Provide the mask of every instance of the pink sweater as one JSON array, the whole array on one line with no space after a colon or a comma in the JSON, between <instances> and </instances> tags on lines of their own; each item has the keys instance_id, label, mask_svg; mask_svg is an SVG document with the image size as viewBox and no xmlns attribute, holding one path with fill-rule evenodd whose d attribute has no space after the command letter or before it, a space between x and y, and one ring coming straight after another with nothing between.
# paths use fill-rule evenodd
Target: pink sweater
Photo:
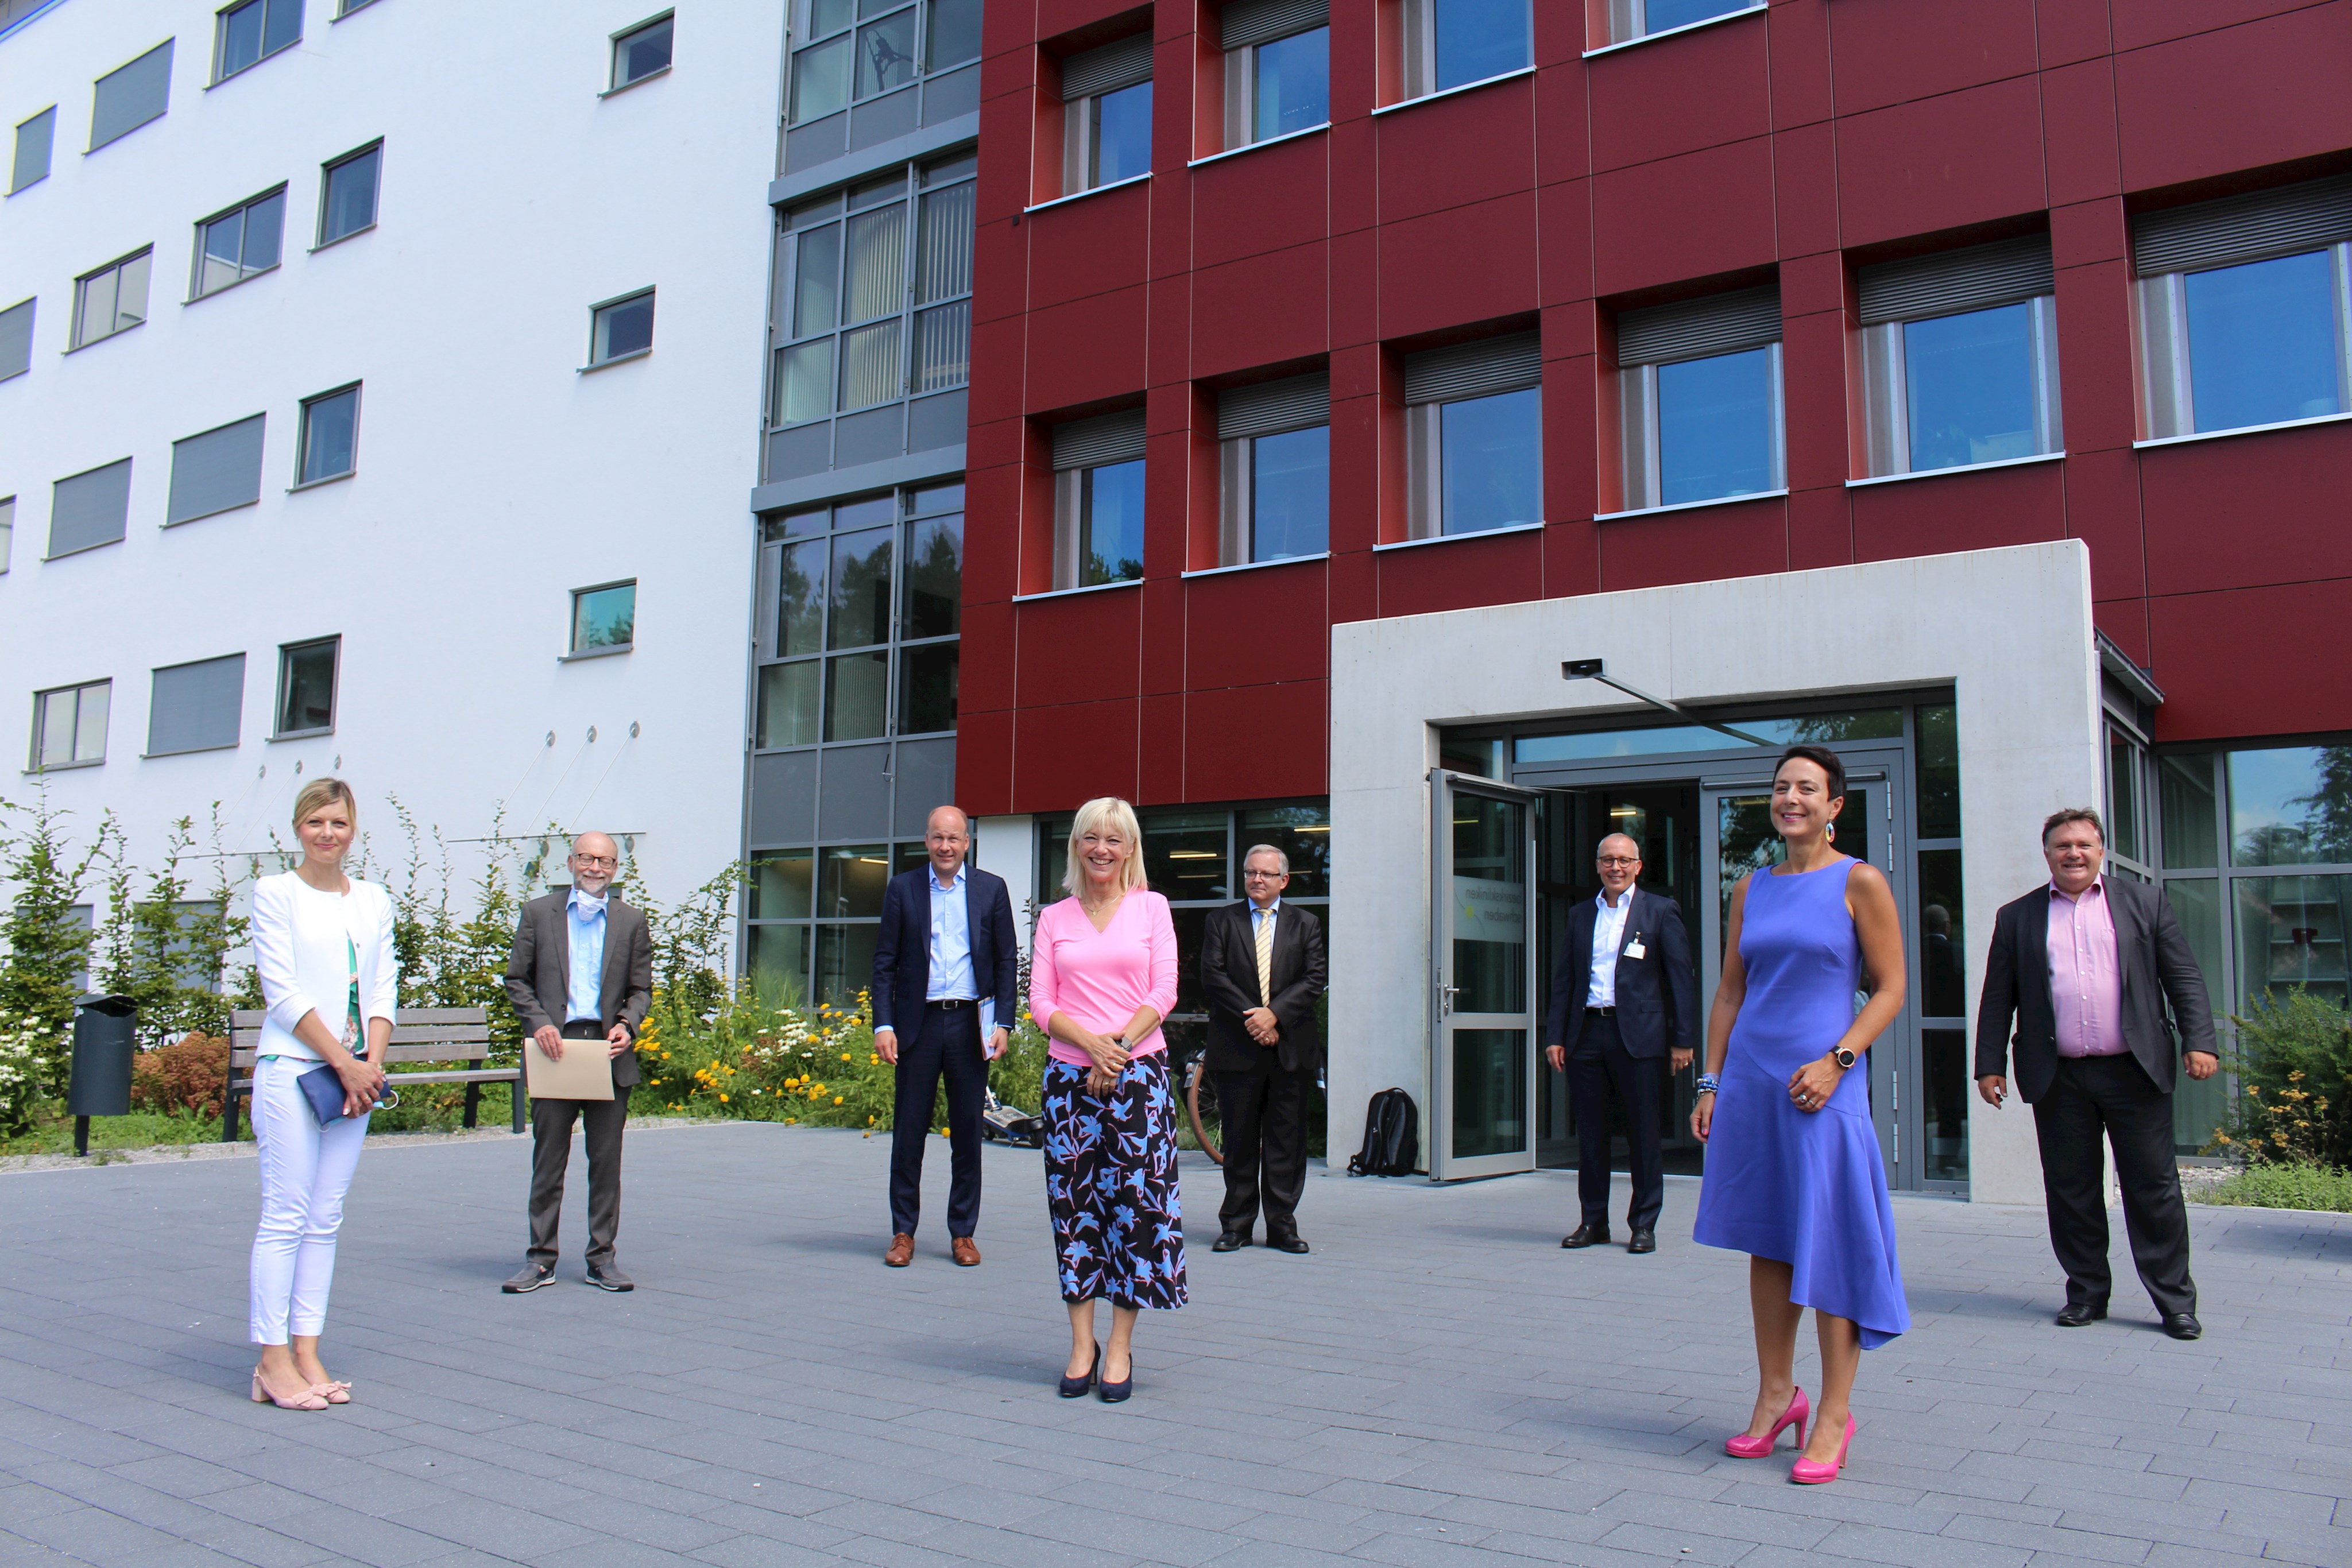
<instances>
[{"instance_id":1,"label":"pink sweater","mask_svg":"<svg viewBox=\"0 0 2352 1568\"><path fill-rule=\"evenodd\" d=\"M1108 1036L1123 1028L1139 1007L1149 1006L1164 1018L1176 1002L1179 965L1177 944L1168 901L1160 894L1139 889L1127 894L1106 930L1097 933L1076 896L1049 905L1038 917L1032 959L1031 1014L1043 1030L1058 1011L1089 1030ZM1082 1066L1090 1064L1085 1052L1073 1045L1053 1039L1048 1052L1054 1060ZM1132 1057L1165 1051L1166 1041L1157 1027L1142 1040L1129 1042Z\"/></svg>"}]
</instances>

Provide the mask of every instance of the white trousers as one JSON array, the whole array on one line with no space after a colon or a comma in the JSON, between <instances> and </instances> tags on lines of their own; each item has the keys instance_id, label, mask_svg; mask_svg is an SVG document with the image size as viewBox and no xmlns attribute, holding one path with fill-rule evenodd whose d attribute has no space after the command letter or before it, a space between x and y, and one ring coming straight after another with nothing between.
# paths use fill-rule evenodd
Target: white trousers
<instances>
[{"instance_id":1,"label":"white trousers","mask_svg":"<svg viewBox=\"0 0 2352 1568\"><path fill-rule=\"evenodd\" d=\"M316 1337L323 1329L344 1198L361 1155L368 1117L341 1119L322 1128L296 1079L319 1064L288 1058L257 1062L250 1109L260 1157L261 1213L250 1262L250 1326L253 1343L268 1346L287 1344L290 1333Z\"/></svg>"}]
</instances>

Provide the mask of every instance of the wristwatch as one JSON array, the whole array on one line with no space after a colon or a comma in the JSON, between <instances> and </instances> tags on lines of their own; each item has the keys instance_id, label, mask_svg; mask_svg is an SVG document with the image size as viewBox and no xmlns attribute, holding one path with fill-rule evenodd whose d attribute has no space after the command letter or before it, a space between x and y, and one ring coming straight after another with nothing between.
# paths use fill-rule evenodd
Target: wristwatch
<instances>
[{"instance_id":1,"label":"wristwatch","mask_svg":"<svg viewBox=\"0 0 2352 1568\"><path fill-rule=\"evenodd\" d=\"M1842 1070L1851 1070L1858 1061L1858 1053L1847 1047L1840 1046L1832 1052L1832 1058Z\"/></svg>"}]
</instances>

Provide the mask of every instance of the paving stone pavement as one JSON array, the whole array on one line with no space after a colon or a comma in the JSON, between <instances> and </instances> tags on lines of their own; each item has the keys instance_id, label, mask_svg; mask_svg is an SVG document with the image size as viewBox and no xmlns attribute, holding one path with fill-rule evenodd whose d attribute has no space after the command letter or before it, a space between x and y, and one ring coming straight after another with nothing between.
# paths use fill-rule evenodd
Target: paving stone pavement
<instances>
[{"instance_id":1,"label":"paving stone pavement","mask_svg":"<svg viewBox=\"0 0 2352 1568\"><path fill-rule=\"evenodd\" d=\"M1723 1457L1753 1397L1742 1262L1689 1242L1696 1183L1672 1181L1657 1255L1557 1248L1575 1206L1571 1180L1552 1173L1454 1186L1315 1175L1301 1210L1313 1255L1207 1251L1220 1178L1188 1155L1191 1306L1144 1319L1129 1405L1055 1397L1066 1340L1034 1153L989 1150L979 1270L952 1268L935 1223L908 1270L884 1270L886 1140L739 1124L633 1134L619 1256L640 1289L609 1296L579 1284L584 1176L575 1160L561 1285L519 1298L496 1290L520 1260L528 1151L520 1138L369 1152L347 1208L327 1350L355 1402L322 1415L248 1404L244 1283L257 1187L249 1159L0 1176L0 1563L193 1564L639 1564L1364 1565L1875 1563L1911 1565L2352 1563L2352 1217L2192 1209L2205 1340L2168 1340L2135 1284L2118 1284L2115 1321L2069 1332L2048 1322L2061 1297L2037 1211L1896 1200L1915 1330L1864 1360L1853 1460L1834 1486L1791 1487L1786 1464ZM927 1202L944 1208L945 1146L934 1144Z\"/></svg>"}]
</instances>

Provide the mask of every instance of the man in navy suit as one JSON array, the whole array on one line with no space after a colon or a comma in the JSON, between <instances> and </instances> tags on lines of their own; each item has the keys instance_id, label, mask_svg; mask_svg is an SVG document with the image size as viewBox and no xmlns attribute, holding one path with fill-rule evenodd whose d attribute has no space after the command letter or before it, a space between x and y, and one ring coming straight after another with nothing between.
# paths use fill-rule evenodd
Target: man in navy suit
<instances>
[{"instance_id":1,"label":"man in navy suit","mask_svg":"<svg viewBox=\"0 0 2352 1568\"><path fill-rule=\"evenodd\" d=\"M931 811L927 827L928 865L893 877L885 893L870 988L877 1052L897 1068L890 1189L894 1234L884 1260L894 1268L910 1263L919 1219L924 1148L940 1077L946 1078L952 1168L948 1218L951 1257L961 1267L982 1262L974 1237L982 1177L982 1124L989 1061L1005 1051L1016 1004L1018 940L1004 880L964 864L970 847L970 820L954 805Z\"/></svg>"},{"instance_id":2,"label":"man in navy suit","mask_svg":"<svg viewBox=\"0 0 2352 1568\"><path fill-rule=\"evenodd\" d=\"M1610 1104L1612 1089L1629 1124L1631 1194L1629 1253L1655 1250L1654 1228L1664 1201L1658 1112L1658 1060L1669 1056L1673 1071L1686 1070L1694 1057L1699 1024L1696 977L1690 944L1675 901L1634 886L1642 868L1639 845L1628 835L1614 832L1600 841L1595 863L1603 889L1594 900L1571 909L1554 975L1549 1018L1547 1058L1553 1070L1569 1071L1571 1104L1580 1145L1580 1224L1560 1245L1575 1249L1610 1240L1607 1213L1611 1177Z\"/></svg>"}]
</instances>

